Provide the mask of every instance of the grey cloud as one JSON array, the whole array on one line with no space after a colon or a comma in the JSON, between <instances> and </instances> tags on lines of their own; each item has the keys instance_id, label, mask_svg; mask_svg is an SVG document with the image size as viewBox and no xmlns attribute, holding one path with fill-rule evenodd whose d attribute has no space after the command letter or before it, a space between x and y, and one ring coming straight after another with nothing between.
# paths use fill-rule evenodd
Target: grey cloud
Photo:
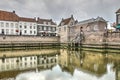
<instances>
[{"instance_id":1,"label":"grey cloud","mask_svg":"<svg viewBox=\"0 0 120 80\"><path fill-rule=\"evenodd\" d=\"M72 14L73 14L75 18L79 20L79 21L82 20L94 17L101 16L107 20L107 21L114 22L115 20L115 12L119 7L120 9L119 2L120 4L120 0L1 0L1 1L0 5L1 9L10 10L8 11L13 10L14 10L21 16L31 17L35 17L39 16L41 18L51 18L58 22L59 20L60 22L61 18L66 18L70 16Z\"/></svg>"}]
</instances>

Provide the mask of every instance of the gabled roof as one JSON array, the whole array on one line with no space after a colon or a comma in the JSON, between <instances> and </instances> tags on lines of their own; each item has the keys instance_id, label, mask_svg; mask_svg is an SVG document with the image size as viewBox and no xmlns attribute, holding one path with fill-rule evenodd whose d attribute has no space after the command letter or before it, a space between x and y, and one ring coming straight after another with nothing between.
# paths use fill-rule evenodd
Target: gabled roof
<instances>
[{"instance_id":1,"label":"gabled roof","mask_svg":"<svg viewBox=\"0 0 120 80\"><path fill-rule=\"evenodd\" d=\"M56 25L56 23L51 20L53 19L42 19L38 18L37 23L40 24L44 24L45 21L47 25L49 21L51 24L52 25Z\"/></svg>"},{"instance_id":2,"label":"gabled roof","mask_svg":"<svg viewBox=\"0 0 120 80\"><path fill-rule=\"evenodd\" d=\"M103 22L108 22L106 20L101 17L98 16L95 20L95 18L93 18L86 20L78 22L78 24L86 24L96 22L100 21Z\"/></svg>"},{"instance_id":3,"label":"gabled roof","mask_svg":"<svg viewBox=\"0 0 120 80\"><path fill-rule=\"evenodd\" d=\"M19 17L19 21L31 22L35 22L37 21L33 18L31 18Z\"/></svg>"},{"instance_id":4,"label":"gabled roof","mask_svg":"<svg viewBox=\"0 0 120 80\"><path fill-rule=\"evenodd\" d=\"M119 8L116 12L116 13L120 13L120 9Z\"/></svg>"},{"instance_id":5,"label":"gabled roof","mask_svg":"<svg viewBox=\"0 0 120 80\"><path fill-rule=\"evenodd\" d=\"M0 10L0 20L7 21L18 21L19 19L19 15L18 17L15 13L15 11L11 12Z\"/></svg>"},{"instance_id":6,"label":"gabled roof","mask_svg":"<svg viewBox=\"0 0 120 80\"><path fill-rule=\"evenodd\" d=\"M75 18L72 17L74 16L72 14L70 18L62 19L62 20L59 25L59 26L64 25L65 25L69 24L70 20Z\"/></svg>"}]
</instances>

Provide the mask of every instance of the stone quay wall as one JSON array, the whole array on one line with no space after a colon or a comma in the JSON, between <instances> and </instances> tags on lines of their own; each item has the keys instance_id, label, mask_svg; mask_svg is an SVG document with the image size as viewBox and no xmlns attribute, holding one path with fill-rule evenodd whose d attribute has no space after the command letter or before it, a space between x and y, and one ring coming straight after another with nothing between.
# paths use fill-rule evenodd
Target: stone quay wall
<instances>
[{"instance_id":1,"label":"stone quay wall","mask_svg":"<svg viewBox=\"0 0 120 80\"><path fill-rule=\"evenodd\" d=\"M82 42L85 44L98 44L106 42L109 43L115 43L120 44L120 32L114 32L105 34L104 32L87 32L83 33L85 34L85 41Z\"/></svg>"},{"instance_id":2,"label":"stone quay wall","mask_svg":"<svg viewBox=\"0 0 120 80\"><path fill-rule=\"evenodd\" d=\"M34 42L43 43L58 43L59 41L59 37L57 36L51 37L47 37L33 36L0 36L0 43L30 43Z\"/></svg>"}]
</instances>

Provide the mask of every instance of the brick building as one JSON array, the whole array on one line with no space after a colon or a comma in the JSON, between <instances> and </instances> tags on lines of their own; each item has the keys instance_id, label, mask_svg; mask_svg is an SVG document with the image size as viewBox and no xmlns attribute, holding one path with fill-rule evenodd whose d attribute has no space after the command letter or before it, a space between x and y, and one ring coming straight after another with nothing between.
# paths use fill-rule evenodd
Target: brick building
<instances>
[{"instance_id":1,"label":"brick building","mask_svg":"<svg viewBox=\"0 0 120 80\"><path fill-rule=\"evenodd\" d=\"M57 31L58 29L58 34L60 37L60 42L62 43L66 43L71 41L71 37L74 36L75 30L74 32L74 27L77 21L74 20L73 16L72 14L70 18L62 19L59 25L58 26L58 27Z\"/></svg>"},{"instance_id":2,"label":"brick building","mask_svg":"<svg viewBox=\"0 0 120 80\"><path fill-rule=\"evenodd\" d=\"M81 27L83 31L86 32L104 32L107 28L107 21L101 17L100 17L95 18L97 19L93 18L86 20L78 22L75 27L76 29L75 28L76 32L80 32Z\"/></svg>"}]
</instances>

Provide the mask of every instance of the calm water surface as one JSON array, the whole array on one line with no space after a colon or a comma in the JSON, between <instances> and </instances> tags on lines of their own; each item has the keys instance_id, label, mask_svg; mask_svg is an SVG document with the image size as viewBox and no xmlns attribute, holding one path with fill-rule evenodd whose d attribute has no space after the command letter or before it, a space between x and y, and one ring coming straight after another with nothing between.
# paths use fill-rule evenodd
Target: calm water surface
<instances>
[{"instance_id":1,"label":"calm water surface","mask_svg":"<svg viewBox=\"0 0 120 80\"><path fill-rule=\"evenodd\" d=\"M34 50L16 51L8 51L0 52L0 80L120 80L120 65L119 67L120 61L120 55L119 53L99 52L84 51L78 50L79 51L64 49L42 49L40 50Z\"/></svg>"}]
</instances>

